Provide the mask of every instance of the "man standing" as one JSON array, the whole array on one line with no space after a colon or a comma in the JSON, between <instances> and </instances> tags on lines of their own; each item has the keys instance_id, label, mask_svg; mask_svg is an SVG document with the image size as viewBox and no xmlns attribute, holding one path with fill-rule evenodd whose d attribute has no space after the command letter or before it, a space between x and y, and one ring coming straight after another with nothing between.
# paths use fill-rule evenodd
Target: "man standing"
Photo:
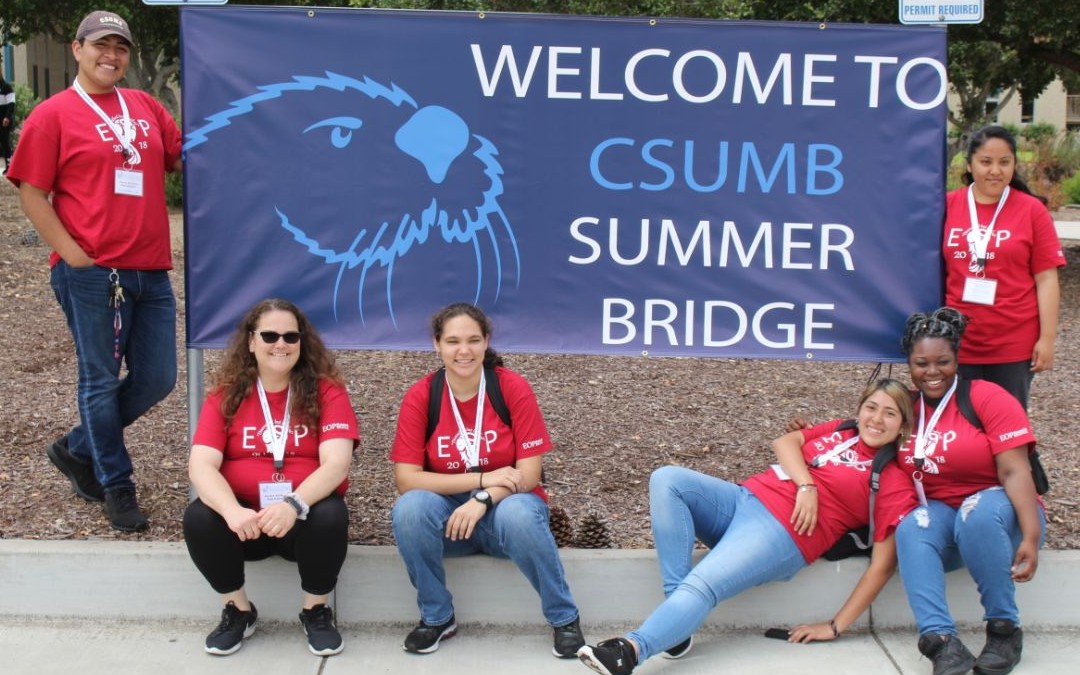
<instances>
[{"instance_id":1,"label":"man standing","mask_svg":"<svg viewBox=\"0 0 1080 675\"><path fill-rule=\"evenodd\" d=\"M117 87L128 68L133 42L127 21L112 12L96 11L83 18L71 47L78 70L72 86L38 105L25 121L7 178L19 188L22 209L50 247L51 285L73 335L78 365L77 401L81 422L46 448L49 459L70 481L77 495L90 501L103 501L112 527L125 532L143 531L149 525L137 502L132 464L123 430L171 392L176 380L175 301L167 271L172 267L169 226L164 193L164 173L181 168L181 136L175 121L159 102L145 92Z\"/></svg>"}]
</instances>

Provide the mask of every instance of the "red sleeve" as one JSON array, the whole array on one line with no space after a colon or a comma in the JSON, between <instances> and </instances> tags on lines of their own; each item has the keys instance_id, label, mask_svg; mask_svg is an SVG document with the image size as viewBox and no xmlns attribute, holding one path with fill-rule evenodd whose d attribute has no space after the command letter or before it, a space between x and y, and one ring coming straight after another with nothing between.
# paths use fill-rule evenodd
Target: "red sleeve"
<instances>
[{"instance_id":1,"label":"red sleeve","mask_svg":"<svg viewBox=\"0 0 1080 675\"><path fill-rule=\"evenodd\" d=\"M1034 275L1046 270L1065 266L1066 261L1053 219L1048 210L1042 204L1037 202L1032 208L1032 239L1031 272Z\"/></svg>"},{"instance_id":2,"label":"red sleeve","mask_svg":"<svg viewBox=\"0 0 1080 675\"><path fill-rule=\"evenodd\" d=\"M392 462L410 464L425 467L426 441L424 437L426 431L432 372L412 385L406 392L400 405L395 434L389 457Z\"/></svg>"},{"instance_id":3,"label":"red sleeve","mask_svg":"<svg viewBox=\"0 0 1080 675\"><path fill-rule=\"evenodd\" d=\"M222 393L219 389L207 395L204 401L193 438L192 445L202 445L216 449L224 454L226 448L227 434L224 415L221 410Z\"/></svg>"},{"instance_id":4,"label":"red sleeve","mask_svg":"<svg viewBox=\"0 0 1080 675\"><path fill-rule=\"evenodd\" d=\"M553 448L537 399L530 385L524 377L506 368L497 367L495 372L499 378L500 388L510 413L515 447L515 456L519 458L530 457L546 453Z\"/></svg>"},{"instance_id":5,"label":"red sleeve","mask_svg":"<svg viewBox=\"0 0 1080 675\"><path fill-rule=\"evenodd\" d=\"M1027 444L1030 451L1034 449L1036 441L1032 426L1020 403L1004 389L994 383L982 380L972 380L970 392L972 405L984 428L984 432L989 441L991 451L993 455Z\"/></svg>"},{"instance_id":6,"label":"red sleeve","mask_svg":"<svg viewBox=\"0 0 1080 675\"><path fill-rule=\"evenodd\" d=\"M359 442L358 422L347 391L344 386L327 380L321 380L319 394L320 402L319 441L343 438L352 440L354 449L358 446Z\"/></svg>"}]
</instances>

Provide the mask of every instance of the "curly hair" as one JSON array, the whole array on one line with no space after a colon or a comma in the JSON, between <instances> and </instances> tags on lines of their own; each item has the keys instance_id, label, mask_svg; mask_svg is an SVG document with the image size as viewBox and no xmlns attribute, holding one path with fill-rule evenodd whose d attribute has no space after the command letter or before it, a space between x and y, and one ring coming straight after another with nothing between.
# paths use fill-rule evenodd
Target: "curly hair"
<instances>
[{"instance_id":1,"label":"curly hair","mask_svg":"<svg viewBox=\"0 0 1080 675\"><path fill-rule=\"evenodd\" d=\"M951 307L942 307L929 314L923 313L912 314L907 320L903 336L901 340L901 347L904 354L909 357L913 351L915 343L921 340L931 338L939 338L947 340L950 344L954 353L959 353L961 337L967 325L967 318L957 310Z\"/></svg>"},{"instance_id":2,"label":"curly hair","mask_svg":"<svg viewBox=\"0 0 1080 675\"><path fill-rule=\"evenodd\" d=\"M491 321L481 309L471 303L454 303L444 307L434 314L431 319L431 329L433 338L437 341L441 339L445 324L449 320L462 315L467 316L477 322L484 337L490 339L492 332ZM485 352L483 367L488 368L504 365L502 357L490 347L490 343Z\"/></svg>"},{"instance_id":3,"label":"curly hair","mask_svg":"<svg viewBox=\"0 0 1080 675\"><path fill-rule=\"evenodd\" d=\"M213 378L214 390L222 393L221 409L228 426L244 399L249 396L258 378L257 360L249 348L249 341L264 314L275 310L289 312L296 318L298 329L301 335L298 361L290 373L290 386L292 394L291 415L309 424L317 424L320 417L319 383L323 378L342 385L344 381L336 365L333 353L326 347L314 326L299 308L287 300L272 298L261 301L251 308L240 321L224 352L222 362Z\"/></svg>"}]
</instances>

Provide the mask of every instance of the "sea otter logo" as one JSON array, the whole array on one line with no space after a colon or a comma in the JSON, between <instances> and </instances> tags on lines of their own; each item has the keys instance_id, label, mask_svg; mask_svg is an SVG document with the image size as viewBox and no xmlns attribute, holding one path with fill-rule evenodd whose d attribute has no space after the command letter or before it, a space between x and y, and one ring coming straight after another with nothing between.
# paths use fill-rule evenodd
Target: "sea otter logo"
<instances>
[{"instance_id":1,"label":"sea otter logo","mask_svg":"<svg viewBox=\"0 0 1080 675\"><path fill-rule=\"evenodd\" d=\"M365 302L383 301L396 328L394 272L424 279L419 292L450 288L459 296L472 294L474 303L495 302L508 286L516 288L520 279L520 258L515 234L499 202L504 190L497 147L486 138L471 131L466 121L451 109L436 105L421 106L398 85L387 86L366 77L360 80L329 72L322 76L295 76L292 80L254 87L257 93L232 102L228 108L205 117L206 123L187 133L185 151L227 136L229 147L259 147L259 165L232 168L243 178L235 200L250 207L222 205L229 220L265 219L283 230L314 260L337 269L332 292L334 319L338 320L341 301L354 297L360 320L364 321Z\"/></svg>"}]
</instances>

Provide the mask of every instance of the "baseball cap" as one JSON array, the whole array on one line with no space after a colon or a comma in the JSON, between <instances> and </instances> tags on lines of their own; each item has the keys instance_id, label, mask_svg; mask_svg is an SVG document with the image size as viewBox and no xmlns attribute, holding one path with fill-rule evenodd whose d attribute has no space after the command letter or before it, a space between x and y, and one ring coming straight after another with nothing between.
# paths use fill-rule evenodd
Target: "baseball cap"
<instances>
[{"instance_id":1,"label":"baseball cap","mask_svg":"<svg viewBox=\"0 0 1080 675\"><path fill-rule=\"evenodd\" d=\"M77 40L89 39L94 40L110 35L116 35L126 40L130 44L134 43L127 22L116 13L105 11L94 11L85 17L79 25L76 35Z\"/></svg>"}]
</instances>

